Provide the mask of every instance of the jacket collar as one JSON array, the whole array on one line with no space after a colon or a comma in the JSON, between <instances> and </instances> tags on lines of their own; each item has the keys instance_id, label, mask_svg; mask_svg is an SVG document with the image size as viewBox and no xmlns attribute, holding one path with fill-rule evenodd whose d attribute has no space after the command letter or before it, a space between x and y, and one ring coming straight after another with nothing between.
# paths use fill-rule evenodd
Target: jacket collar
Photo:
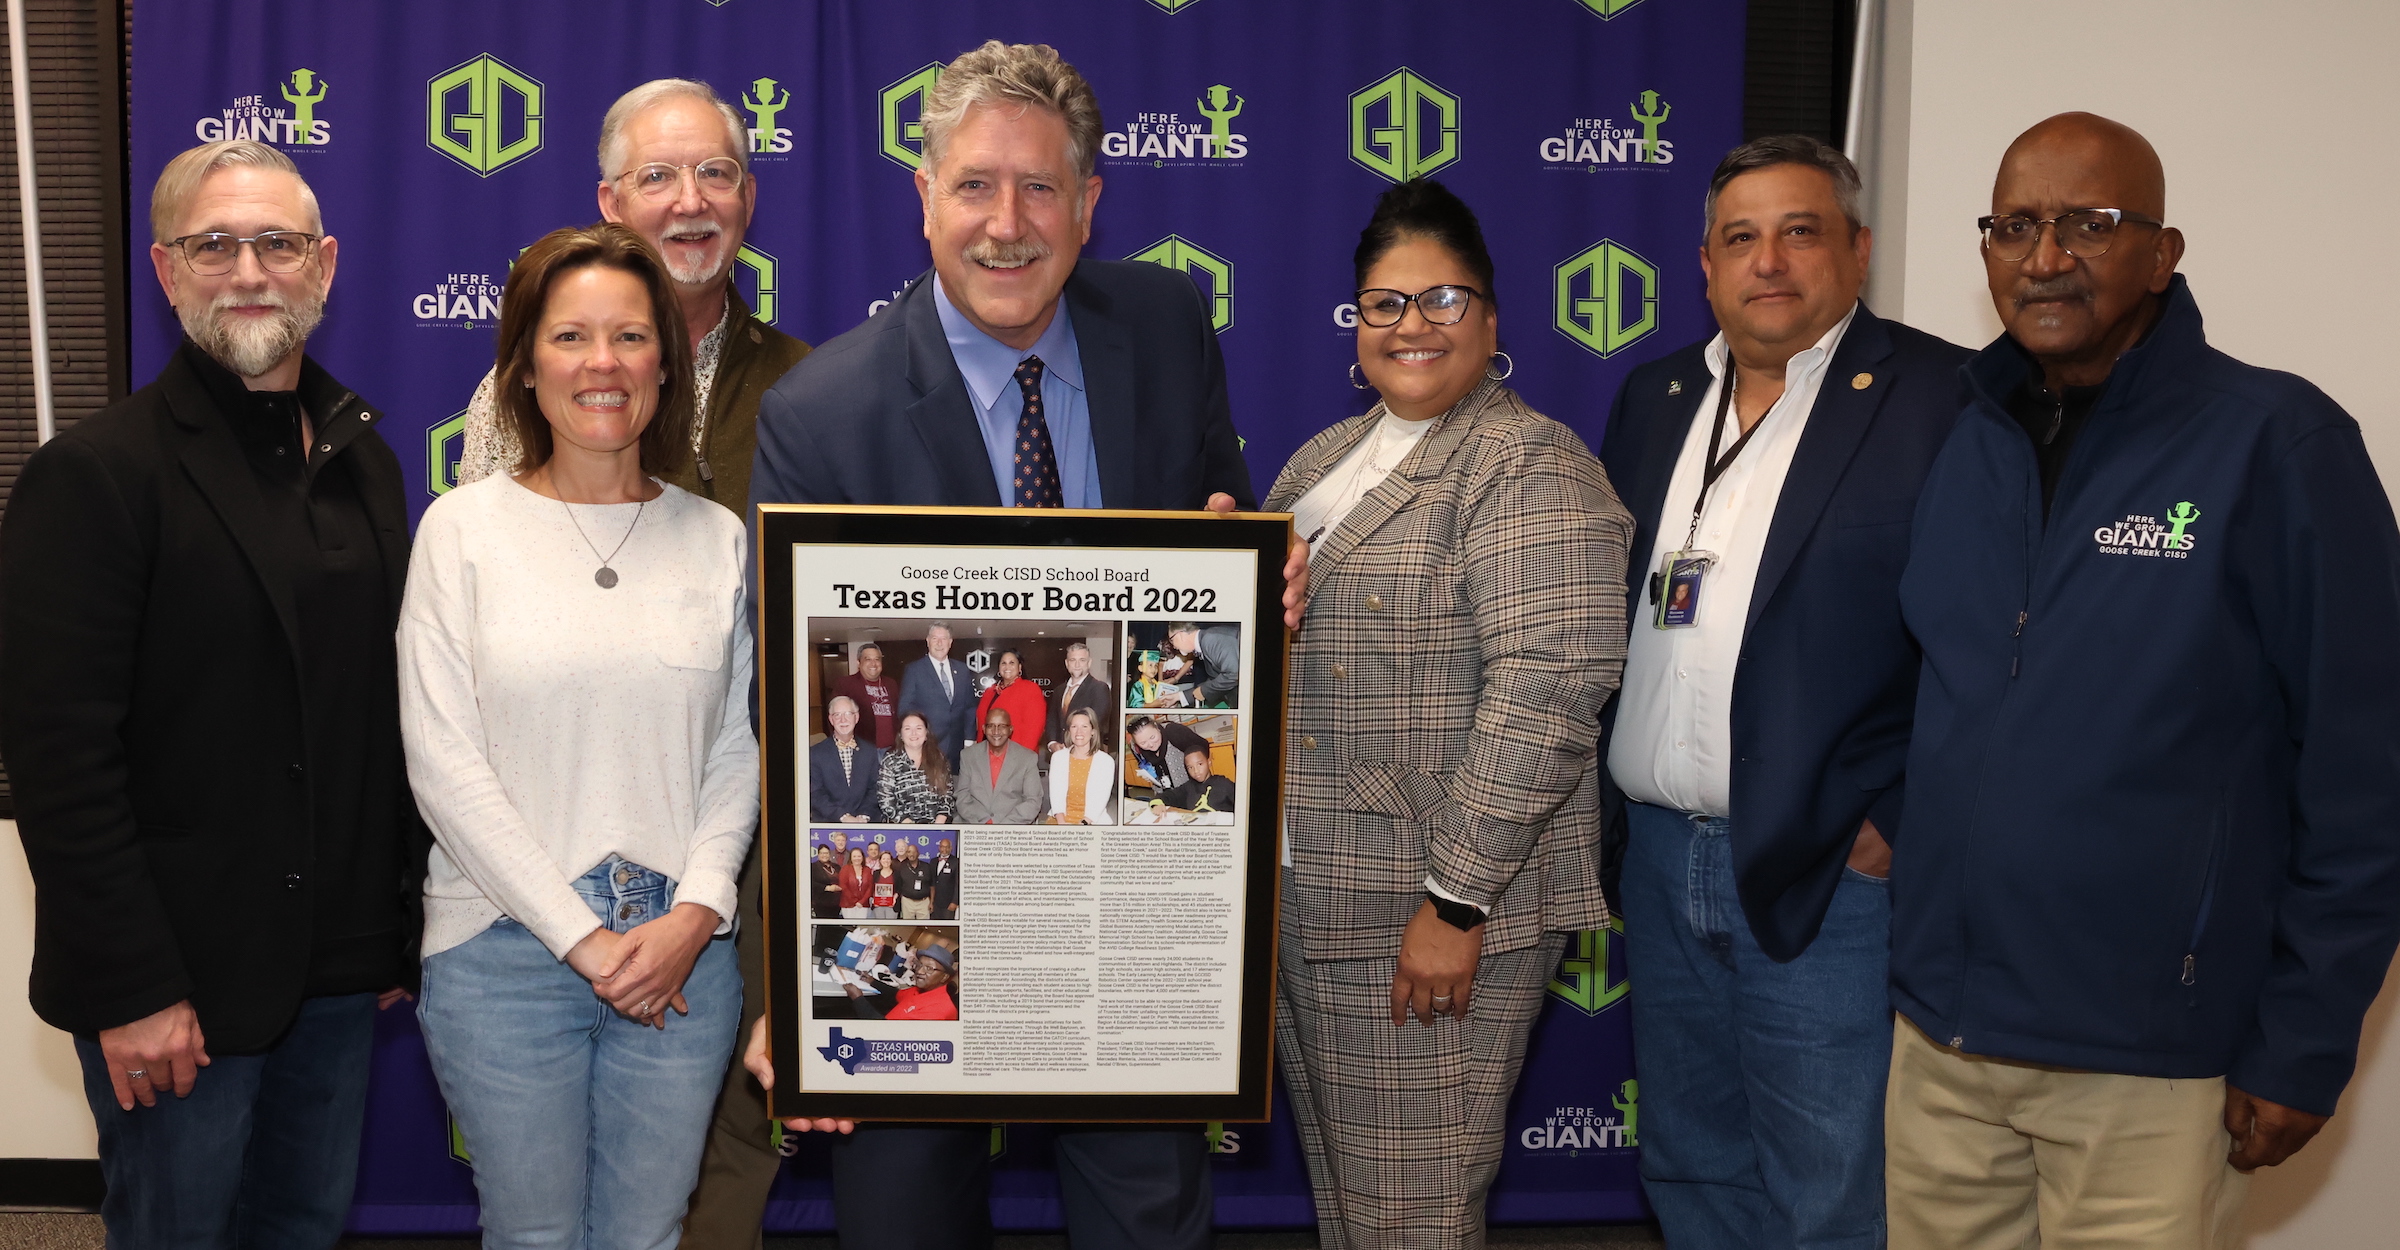
<instances>
[{"instance_id":1,"label":"jacket collar","mask_svg":"<svg viewBox=\"0 0 2400 1250\"><path fill-rule=\"evenodd\" d=\"M1087 278L1080 262L1065 286L1064 297L1080 356L1087 416L1101 484L1102 501L1120 507L1146 497L1155 490L1136 430L1135 343L1111 296Z\"/></svg>"},{"instance_id":2,"label":"jacket collar","mask_svg":"<svg viewBox=\"0 0 2400 1250\"><path fill-rule=\"evenodd\" d=\"M1744 632L1755 621L1817 525L1895 381L1882 365L1894 352L1888 327L1861 302L1829 363L1785 478L1761 553Z\"/></svg>"},{"instance_id":3,"label":"jacket collar","mask_svg":"<svg viewBox=\"0 0 2400 1250\"><path fill-rule=\"evenodd\" d=\"M2095 424L2112 411L2129 406L2128 397L2149 392L2161 381L2181 376L2207 349L2203 321L2184 274L2172 275L2158 318L2141 340L2117 359L2090 416ZM2004 332L1963 367L1972 395L2002 420L2007 420L2007 399L2035 369L2033 357Z\"/></svg>"},{"instance_id":4,"label":"jacket collar","mask_svg":"<svg viewBox=\"0 0 2400 1250\"><path fill-rule=\"evenodd\" d=\"M1364 539L1408 506L1417 495L1435 487L1444 476L1453 456L1482 413L1509 392L1500 380L1487 376L1471 392L1435 419L1418 442L1382 482L1367 492L1340 522L1311 547L1309 562L1312 579L1328 574ZM1352 421L1342 436L1327 441L1289 487L1284 508L1297 501L1381 422L1387 411L1380 400L1367 414Z\"/></svg>"},{"instance_id":5,"label":"jacket collar","mask_svg":"<svg viewBox=\"0 0 2400 1250\"><path fill-rule=\"evenodd\" d=\"M240 548L276 614L296 664L300 646L294 584L305 536L283 532L270 518L266 502L222 399L244 400L223 390L227 382L239 389L240 380L187 340L157 378L181 441L175 450L179 461ZM356 454L350 459L384 567L389 606L395 618L405 585L408 539L401 484L385 456ZM300 392L318 431L309 451L320 459L339 454L370 431L383 415L343 387L312 359L304 357Z\"/></svg>"},{"instance_id":6,"label":"jacket collar","mask_svg":"<svg viewBox=\"0 0 2400 1250\"><path fill-rule=\"evenodd\" d=\"M729 282L727 313L724 334L719 350L719 363L713 391L721 391L728 377L738 376L741 363L746 362L763 344L762 323L757 320L753 311Z\"/></svg>"},{"instance_id":7,"label":"jacket collar","mask_svg":"<svg viewBox=\"0 0 2400 1250\"><path fill-rule=\"evenodd\" d=\"M930 267L905 290L895 307L905 339L907 380L916 398L903 413L917 433L927 461L939 482L942 502L968 506L1000 507L1002 503L967 386L952 356L933 296L934 275Z\"/></svg>"}]
</instances>

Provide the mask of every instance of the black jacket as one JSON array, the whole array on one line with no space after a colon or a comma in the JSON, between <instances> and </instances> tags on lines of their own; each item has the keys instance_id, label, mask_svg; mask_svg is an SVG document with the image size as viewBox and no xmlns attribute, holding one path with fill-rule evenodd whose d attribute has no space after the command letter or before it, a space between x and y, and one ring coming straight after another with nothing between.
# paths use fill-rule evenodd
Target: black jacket
<instances>
[{"instance_id":1,"label":"black jacket","mask_svg":"<svg viewBox=\"0 0 2400 1250\"><path fill-rule=\"evenodd\" d=\"M1732 698L1731 838L1737 893L1759 946L1773 959L1793 960L1814 941L1863 819L1897 841L1920 653L1901 622L1898 587L1920 486L1958 416L1966 349L1872 314L1862 304L1832 357L1775 507L1750 602ZM1633 630L1652 628L1645 594L1653 546L1663 525L1680 537L1692 500L1665 497L1677 461L1711 384L1702 342L1631 372L1615 403L1599 457L1637 524L1627 593ZM1607 863L1621 863L1623 795L1603 767ZM1613 734L1620 702L1613 700L1602 716L1604 733Z\"/></svg>"},{"instance_id":2,"label":"black jacket","mask_svg":"<svg viewBox=\"0 0 2400 1250\"><path fill-rule=\"evenodd\" d=\"M1054 694L1047 699L1048 713L1044 742L1067 743L1067 720L1077 710L1089 709L1096 718L1098 740L1095 745L1107 751L1117 711L1117 697L1112 686L1095 673L1088 676L1076 687L1071 703L1062 707L1063 694ZM1063 680L1059 689L1064 690Z\"/></svg>"},{"instance_id":3,"label":"black jacket","mask_svg":"<svg viewBox=\"0 0 2400 1250\"><path fill-rule=\"evenodd\" d=\"M845 815L861 815L873 820L882 818L876 784L884 752L863 737L856 739L850 780L844 781L837 742L830 735L810 748L810 819L816 821L838 821Z\"/></svg>"},{"instance_id":4,"label":"black jacket","mask_svg":"<svg viewBox=\"0 0 2400 1250\"><path fill-rule=\"evenodd\" d=\"M0 530L0 735L37 895L31 1005L49 1024L83 1035L130 1022L189 998L213 1052L239 1053L268 1047L296 1014L309 968L316 889L312 763L344 734L305 723L294 581L304 541L269 524L266 499L236 435L183 351L152 384L64 432L26 463ZM379 551L394 625L403 594L409 541L398 460L372 427L382 415L344 391L342 402L314 420L365 424L346 449ZM405 932L392 955L394 981L412 981L428 838L405 784L396 787L401 870L387 886L399 894ZM391 647L390 631L355 645Z\"/></svg>"}]
</instances>

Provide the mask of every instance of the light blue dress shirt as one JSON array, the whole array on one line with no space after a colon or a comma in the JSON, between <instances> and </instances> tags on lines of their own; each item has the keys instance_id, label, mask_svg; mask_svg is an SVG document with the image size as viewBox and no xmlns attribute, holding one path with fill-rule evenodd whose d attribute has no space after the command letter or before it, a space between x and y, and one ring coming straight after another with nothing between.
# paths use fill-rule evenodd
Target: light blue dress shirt
<instances>
[{"instance_id":1,"label":"light blue dress shirt","mask_svg":"<svg viewBox=\"0 0 2400 1250\"><path fill-rule=\"evenodd\" d=\"M1021 351L996 340L974 326L948 298L937 275L933 292L947 341L973 401L1002 505L1014 505L1014 442L1024 402L1013 372L1026 357L1038 356L1045 366L1041 386L1043 407L1059 469L1063 505L1068 508L1102 508L1099 473L1078 346L1063 295L1048 328L1031 348Z\"/></svg>"}]
</instances>

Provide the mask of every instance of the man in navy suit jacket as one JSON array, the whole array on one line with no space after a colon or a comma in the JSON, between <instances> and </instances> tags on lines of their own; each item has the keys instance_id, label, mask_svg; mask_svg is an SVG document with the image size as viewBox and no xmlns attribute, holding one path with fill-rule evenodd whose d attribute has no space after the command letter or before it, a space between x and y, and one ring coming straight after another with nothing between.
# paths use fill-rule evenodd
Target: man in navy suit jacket
<instances>
[{"instance_id":1,"label":"man in navy suit jacket","mask_svg":"<svg viewBox=\"0 0 2400 1250\"><path fill-rule=\"evenodd\" d=\"M969 736L978 695L971 672L965 664L949 657L954 635L946 626L937 624L927 629L926 640L928 654L905 665L897 708L899 718L914 712L926 718L929 742L941 750L955 777L959 755Z\"/></svg>"},{"instance_id":2,"label":"man in navy suit jacket","mask_svg":"<svg viewBox=\"0 0 2400 1250\"><path fill-rule=\"evenodd\" d=\"M855 730L861 718L860 708L850 696L837 695L827 702L826 716L834 732L810 748L810 820L856 823L873 822L881 818L877 781L883 753L870 741L856 737ZM841 753L846 742L851 757L846 770Z\"/></svg>"},{"instance_id":3,"label":"man in navy suit jacket","mask_svg":"<svg viewBox=\"0 0 2400 1250\"><path fill-rule=\"evenodd\" d=\"M1919 657L1901 622L1897 593L1917 492L1959 409L1957 371L1969 352L1874 315L1859 302L1873 237L1858 219L1859 176L1841 153L1803 136L1775 136L1735 148L1712 178L1702 261L1721 334L1633 371L1615 401L1600 458L1637 522L1630 594L1634 625L1621 693L1605 716L1612 840L1623 849L1619 900L1633 982L1644 1186L1670 1243L1697 1249L1881 1244L1883 1224L1882 1098L1893 1033L1887 979L1889 835L1896 835ZM1690 612L1661 613L1670 586L1691 586ZM1663 574L1701 560L1697 583Z\"/></svg>"},{"instance_id":4,"label":"man in navy suit jacket","mask_svg":"<svg viewBox=\"0 0 2400 1250\"><path fill-rule=\"evenodd\" d=\"M1229 414L1222 358L1200 294L1183 274L1151 264L1080 259L1102 183L1091 171L1101 126L1089 85L1050 48L991 42L952 61L924 104L925 160L916 175L934 267L872 318L821 347L762 398L751 502L1250 509L1255 497ZM832 1154L836 1214L844 1246L944 1248L990 1244L987 1126L871 1125L838 1140ZM1209 1246L1213 1213L1205 1137L1193 1127L1061 1130L1053 1145L1070 1239L1079 1249ZM909 1201L891 1202L893 1178L905 1178ZM753 1072L765 1065L753 1033Z\"/></svg>"}]
</instances>

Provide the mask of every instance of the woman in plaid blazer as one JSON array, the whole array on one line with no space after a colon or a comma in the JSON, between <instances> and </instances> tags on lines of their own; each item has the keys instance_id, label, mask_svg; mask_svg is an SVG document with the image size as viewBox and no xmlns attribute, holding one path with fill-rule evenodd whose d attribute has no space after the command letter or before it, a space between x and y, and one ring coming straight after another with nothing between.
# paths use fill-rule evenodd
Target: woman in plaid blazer
<instances>
[{"instance_id":1,"label":"woman in plaid blazer","mask_svg":"<svg viewBox=\"0 0 2400 1250\"><path fill-rule=\"evenodd\" d=\"M1291 655L1277 1041L1328 1249L1482 1246L1484 1198L1502 1155L1505 1104L1520 1069L1527 1035L1569 932L1606 924L1598 871L1598 711L1617 686L1625 647L1625 571L1632 521L1582 440L1504 387L1509 358L1498 352L1492 264L1472 212L1440 184L1417 179L1385 193L1356 253L1360 315L1354 384L1381 392L1375 409L1320 433L1286 465L1265 506L1294 512L1310 551L1311 603Z\"/></svg>"}]
</instances>

